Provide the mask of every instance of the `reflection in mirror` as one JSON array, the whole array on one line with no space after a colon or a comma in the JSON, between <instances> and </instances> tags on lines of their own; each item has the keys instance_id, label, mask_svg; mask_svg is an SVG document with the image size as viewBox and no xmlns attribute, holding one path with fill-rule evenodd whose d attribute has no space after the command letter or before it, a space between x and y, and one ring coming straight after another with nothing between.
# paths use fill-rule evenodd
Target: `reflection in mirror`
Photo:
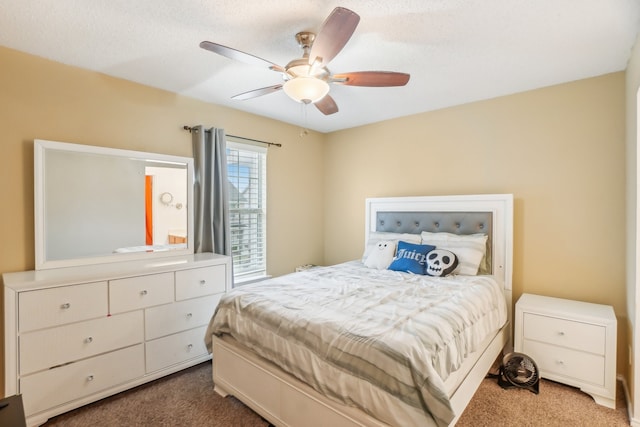
<instances>
[{"instance_id":1,"label":"reflection in mirror","mask_svg":"<svg viewBox=\"0 0 640 427\"><path fill-rule=\"evenodd\" d=\"M193 161L189 158L48 141L35 141L36 269L50 268L162 256L192 253L192 216L191 203L193 180Z\"/></svg>"}]
</instances>

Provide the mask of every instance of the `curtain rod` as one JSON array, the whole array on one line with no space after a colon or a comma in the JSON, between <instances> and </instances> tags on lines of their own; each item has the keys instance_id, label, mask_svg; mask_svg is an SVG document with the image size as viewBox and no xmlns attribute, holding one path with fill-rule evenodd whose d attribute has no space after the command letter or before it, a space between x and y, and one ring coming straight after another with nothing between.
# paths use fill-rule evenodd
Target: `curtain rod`
<instances>
[{"instance_id":1,"label":"curtain rod","mask_svg":"<svg viewBox=\"0 0 640 427\"><path fill-rule=\"evenodd\" d=\"M249 141L255 142L268 145L269 146L282 147L282 144L278 143L275 143L264 141L249 138L228 134L227 135L227 136L244 140ZM192 131L192 127L185 125L184 124L183 129L188 131L190 132ZM210 131L205 129L205 133Z\"/></svg>"}]
</instances>

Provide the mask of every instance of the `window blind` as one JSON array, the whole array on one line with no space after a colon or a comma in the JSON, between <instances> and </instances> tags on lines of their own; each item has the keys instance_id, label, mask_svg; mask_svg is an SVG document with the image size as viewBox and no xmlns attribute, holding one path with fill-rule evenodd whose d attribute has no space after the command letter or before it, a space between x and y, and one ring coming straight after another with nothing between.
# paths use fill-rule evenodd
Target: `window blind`
<instances>
[{"instance_id":1,"label":"window blind","mask_svg":"<svg viewBox=\"0 0 640 427\"><path fill-rule=\"evenodd\" d=\"M229 197L231 240L232 255L234 267L234 277L239 278L266 275L266 148L249 144L227 140L227 163L229 186Z\"/></svg>"}]
</instances>

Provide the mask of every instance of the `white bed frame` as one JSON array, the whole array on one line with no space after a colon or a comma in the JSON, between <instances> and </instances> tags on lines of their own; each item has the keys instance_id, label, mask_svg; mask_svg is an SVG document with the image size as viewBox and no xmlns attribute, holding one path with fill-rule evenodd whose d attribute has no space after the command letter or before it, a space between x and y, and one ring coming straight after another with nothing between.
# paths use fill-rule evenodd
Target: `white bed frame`
<instances>
[{"instance_id":1,"label":"white bed frame","mask_svg":"<svg viewBox=\"0 0 640 427\"><path fill-rule=\"evenodd\" d=\"M388 426L357 409L338 403L325 397L313 389L247 349L228 336L218 337L213 335L213 379L216 392L223 396L233 395L271 423L279 427L284 426L297 427L334 426ZM366 225L365 240L370 232L376 230L376 217L378 212L492 212L492 271L504 284L504 294L508 309L508 323L487 344L484 350L476 352L467 359L468 373L451 394L450 398L456 416L450 426L455 424L501 351L511 351L512 343L511 323L512 315L512 262L513 230L513 196L509 194L488 195L376 198L366 199Z\"/></svg>"}]
</instances>

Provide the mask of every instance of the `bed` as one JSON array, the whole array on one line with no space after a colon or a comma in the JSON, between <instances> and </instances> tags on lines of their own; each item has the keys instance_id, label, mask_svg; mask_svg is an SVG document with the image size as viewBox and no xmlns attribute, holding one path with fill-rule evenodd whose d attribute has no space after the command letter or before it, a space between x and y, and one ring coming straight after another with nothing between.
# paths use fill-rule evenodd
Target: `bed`
<instances>
[{"instance_id":1,"label":"bed","mask_svg":"<svg viewBox=\"0 0 640 427\"><path fill-rule=\"evenodd\" d=\"M206 342L212 351L213 377L216 392L223 396L233 395L276 426L432 426L454 425L493 363L503 350L511 346L511 288L513 195L492 195L380 198L367 199L365 210L365 255L363 259L286 275L250 286L236 288L221 300L207 331ZM478 259L475 274L453 274L447 277L432 277L370 266L371 250L394 236L397 246L396 259L400 258L400 241L420 242L462 253L466 250L441 239L452 235L451 242L474 240L476 236L484 236L482 259ZM455 271L469 267L465 253Z\"/></svg>"}]
</instances>

